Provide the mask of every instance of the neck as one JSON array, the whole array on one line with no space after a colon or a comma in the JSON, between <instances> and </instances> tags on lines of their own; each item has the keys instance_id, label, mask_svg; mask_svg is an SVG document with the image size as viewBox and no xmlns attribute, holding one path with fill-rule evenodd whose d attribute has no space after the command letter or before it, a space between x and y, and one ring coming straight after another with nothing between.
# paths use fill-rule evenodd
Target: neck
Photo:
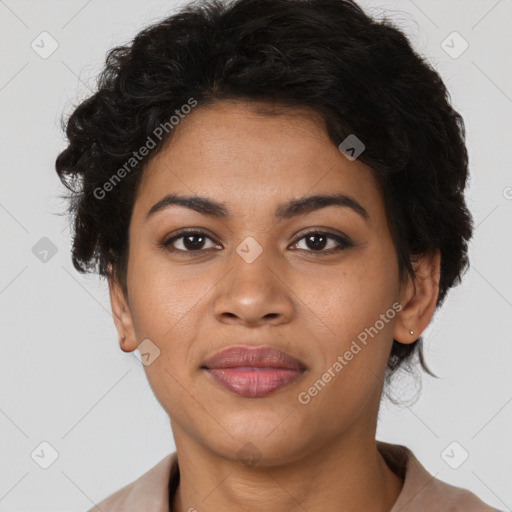
<instances>
[{"instance_id":1,"label":"neck","mask_svg":"<svg viewBox=\"0 0 512 512\"><path fill-rule=\"evenodd\" d=\"M347 435L322 448L317 447L313 450L283 464L263 466L247 466L236 460L229 459L212 452L182 436L173 427L180 470L180 482L173 500L172 512L207 511L223 511L228 512L244 510L267 512L271 510L321 510L327 512L353 512L361 510L368 512L390 512L400 493L403 480L393 473L378 450L374 436Z\"/></svg>"}]
</instances>

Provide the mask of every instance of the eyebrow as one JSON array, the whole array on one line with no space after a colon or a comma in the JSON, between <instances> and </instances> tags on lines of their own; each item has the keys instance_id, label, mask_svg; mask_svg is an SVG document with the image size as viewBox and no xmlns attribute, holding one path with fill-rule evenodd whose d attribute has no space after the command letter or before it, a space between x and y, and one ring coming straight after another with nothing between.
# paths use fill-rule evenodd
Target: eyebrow
<instances>
[{"instance_id":1,"label":"eyebrow","mask_svg":"<svg viewBox=\"0 0 512 512\"><path fill-rule=\"evenodd\" d=\"M276 209L275 215L276 219L280 221L300 215L309 213L330 206L337 206L351 209L366 221L370 218L366 209L358 202L353 198L345 194L337 193L326 195L314 195L292 200L280 206ZM150 208L146 215L146 221L156 213L170 206L176 205L191 209L201 214L215 218L224 219L230 218L230 215L224 203L220 203L206 197L196 196L182 196L175 194L168 194Z\"/></svg>"}]
</instances>

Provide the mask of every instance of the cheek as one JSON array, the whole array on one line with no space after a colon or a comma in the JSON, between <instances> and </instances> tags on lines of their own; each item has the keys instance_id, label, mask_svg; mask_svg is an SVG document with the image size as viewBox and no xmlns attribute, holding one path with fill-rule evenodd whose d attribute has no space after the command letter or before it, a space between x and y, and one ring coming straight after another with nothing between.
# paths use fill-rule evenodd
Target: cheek
<instances>
[{"instance_id":1,"label":"cheek","mask_svg":"<svg viewBox=\"0 0 512 512\"><path fill-rule=\"evenodd\" d=\"M306 387L313 386L312 393L319 392L312 409L332 410L340 421L357 413L356 409L362 407L380 384L377 376L382 374L387 362L392 345L395 310L392 306L395 301L398 275L394 265L393 254L375 250L366 252L359 258L347 259L346 266L331 269L329 273L318 273L310 279L302 278L297 294L308 307L301 306L300 314L306 323L304 332L308 332L318 350L317 362ZM345 405L339 410L340 400ZM329 381L324 387L320 381Z\"/></svg>"},{"instance_id":2,"label":"cheek","mask_svg":"<svg viewBox=\"0 0 512 512\"><path fill-rule=\"evenodd\" d=\"M391 258L368 253L363 253L361 258L352 258L343 265L299 274L293 288L300 300L299 305L303 310L302 319L311 325L317 322L319 331L332 339L340 341L339 349L364 330L372 325L391 308L396 296L398 276Z\"/></svg>"},{"instance_id":3,"label":"cheek","mask_svg":"<svg viewBox=\"0 0 512 512\"><path fill-rule=\"evenodd\" d=\"M183 389L188 383L195 336L197 330L198 316L204 304L201 300L209 288L204 279L196 279L184 278L185 273L174 270L169 266L156 262L152 265L150 259L140 260L139 264L134 257L134 268L144 269L133 274L130 290L133 296L132 305L132 315L136 337L139 342L148 338L158 347L159 355L151 364L143 367L148 381L156 398L165 410L179 410L186 408L187 400Z\"/></svg>"},{"instance_id":4,"label":"cheek","mask_svg":"<svg viewBox=\"0 0 512 512\"><path fill-rule=\"evenodd\" d=\"M178 267L174 268L161 259L142 253L134 254L130 262L132 266L129 270L129 288L131 309L135 335L138 342L148 339L157 346L158 355L150 365L143 365L146 376L156 398L165 409L184 406L183 388L189 380L188 373L192 363L194 341L198 326L198 315L202 315L207 298L207 293L210 288L205 275L194 278Z\"/></svg>"},{"instance_id":5,"label":"cheek","mask_svg":"<svg viewBox=\"0 0 512 512\"><path fill-rule=\"evenodd\" d=\"M194 316L194 309L201 308L201 299L205 298L209 287L206 282L208 276L202 275L198 272L196 278L190 271L190 267L186 269L178 265L170 265L161 255L141 250L140 252L134 251L128 270L129 290L137 338L152 337L167 345L178 333L191 332L191 320Z\"/></svg>"}]
</instances>

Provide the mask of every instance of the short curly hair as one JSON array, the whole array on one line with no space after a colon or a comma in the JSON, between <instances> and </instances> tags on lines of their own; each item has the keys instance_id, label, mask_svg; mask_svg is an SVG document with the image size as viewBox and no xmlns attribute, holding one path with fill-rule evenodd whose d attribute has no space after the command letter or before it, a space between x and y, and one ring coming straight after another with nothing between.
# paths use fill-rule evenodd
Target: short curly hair
<instances>
[{"instance_id":1,"label":"short curly hair","mask_svg":"<svg viewBox=\"0 0 512 512\"><path fill-rule=\"evenodd\" d=\"M466 246L473 233L473 219L465 204L464 191L469 174L463 117L452 108L449 94L440 76L426 60L413 50L406 36L387 19L373 20L352 0L204 0L187 4L174 14L145 28L128 44L115 47L109 51L94 94L77 106L63 126L70 144L56 158L56 170L62 183L70 190L68 211L74 218L72 263L79 272L95 271L102 276L112 274L127 296L126 277L128 250L128 229L137 189L146 164L172 139L172 129L156 141L149 158L143 159L104 197L99 198L97 192L152 134L193 97L200 107L226 99L269 103L289 108L307 107L322 116L328 137L337 146L352 133L366 145L359 159L371 168L381 188L400 273L415 276L411 261L438 248L442 256L437 308L442 304L449 288L458 284L469 265ZM394 341L386 369L386 383L399 367L413 370L412 355L417 352L422 369L434 376L424 361L421 336L410 345Z\"/></svg>"}]
</instances>

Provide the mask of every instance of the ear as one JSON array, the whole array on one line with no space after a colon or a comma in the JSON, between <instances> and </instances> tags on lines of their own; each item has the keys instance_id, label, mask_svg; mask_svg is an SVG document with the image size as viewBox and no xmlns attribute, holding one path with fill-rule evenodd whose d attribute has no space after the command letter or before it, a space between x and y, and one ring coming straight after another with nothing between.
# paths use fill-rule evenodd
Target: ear
<instances>
[{"instance_id":1,"label":"ear","mask_svg":"<svg viewBox=\"0 0 512 512\"><path fill-rule=\"evenodd\" d=\"M133 326L133 321L130 308L127 300L119 283L114 279L110 264L109 267L108 282L111 306L115 325L118 335L120 348L125 352L133 352L138 346Z\"/></svg>"},{"instance_id":2,"label":"ear","mask_svg":"<svg viewBox=\"0 0 512 512\"><path fill-rule=\"evenodd\" d=\"M416 260L411 262L416 275L414 279L407 275L401 285L400 292L400 303L403 309L398 313L393 336L396 341L405 344L409 344L417 340L420 335L429 323L435 310L439 289L441 255L440 250L436 250L430 253L422 255ZM413 335L409 334L412 329Z\"/></svg>"}]
</instances>

